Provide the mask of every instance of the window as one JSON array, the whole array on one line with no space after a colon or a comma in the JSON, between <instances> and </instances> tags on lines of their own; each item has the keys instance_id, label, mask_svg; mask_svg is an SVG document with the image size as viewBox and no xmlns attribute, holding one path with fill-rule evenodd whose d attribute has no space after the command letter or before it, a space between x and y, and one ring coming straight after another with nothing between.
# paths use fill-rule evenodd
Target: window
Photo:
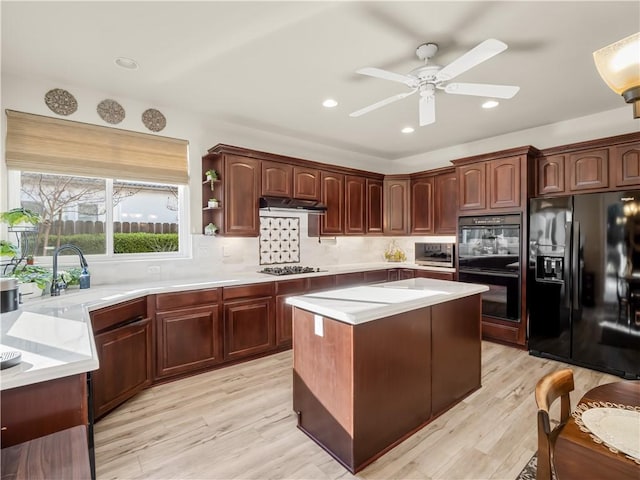
<instances>
[{"instance_id":1,"label":"window","mask_svg":"<svg viewBox=\"0 0 640 480\"><path fill-rule=\"evenodd\" d=\"M57 246L68 243L78 246L86 255L124 256L136 254L163 254L174 256L182 253L181 230L183 187L153 183L27 172L17 172L20 181L10 182L10 186L16 184L20 186L19 197L20 206L36 211L42 218L32 252L24 252L36 256L50 256Z\"/></svg>"}]
</instances>

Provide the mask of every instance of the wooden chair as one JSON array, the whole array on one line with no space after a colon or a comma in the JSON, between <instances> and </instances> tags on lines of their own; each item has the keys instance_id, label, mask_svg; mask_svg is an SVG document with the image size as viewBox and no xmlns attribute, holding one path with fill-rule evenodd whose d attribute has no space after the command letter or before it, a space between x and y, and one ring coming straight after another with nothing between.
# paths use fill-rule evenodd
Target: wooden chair
<instances>
[{"instance_id":1,"label":"wooden chair","mask_svg":"<svg viewBox=\"0 0 640 480\"><path fill-rule=\"evenodd\" d=\"M535 397L538 408L537 420L538 430L538 441L537 472L536 476L537 480L551 480L553 472L553 450L556 439L562 428L568 420L571 410L569 392L574 390L573 370L569 369L564 369L546 375L539 380L535 389ZM552 430L550 426L549 410L554 401L561 398L561 408L560 423Z\"/></svg>"}]
</instances>

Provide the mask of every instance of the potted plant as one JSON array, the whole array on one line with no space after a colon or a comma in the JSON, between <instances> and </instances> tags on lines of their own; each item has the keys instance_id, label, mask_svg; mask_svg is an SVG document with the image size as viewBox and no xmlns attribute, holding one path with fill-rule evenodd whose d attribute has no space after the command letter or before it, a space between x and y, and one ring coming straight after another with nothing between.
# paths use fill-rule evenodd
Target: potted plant
<instances>
[{"instance_id":1,"label":"potted plant","mask_svg":"<svg viewBox=\"0 0 640 480\"><path fill-rule=\"evenodd\" d=\"M208 201L208 207L211 208L215 208L219 207L219 203L217 199L215 198L210 198Z\"/></svg>"},{"instance_id":2,"label":"potted plant","mask_svg":"<svg viewBox=\"0 0 640 480\"><path fill-rule=\"evenodd\" d=\"M206 180L210 182L211 190L212 192L214 189L214 182L218 180L218 174L215 169L210 169L205 172L206 178Z\"/></svg>"},{"instance_id":3,"label":"potted plant","mask_svg":"<svg viewBox=\"0 0 640 480\"><path fill-rule=\"evenodd\" d=\"M0 221L7 224L11 228L20 225L29 225L34 226L39 224L41 220L40 215L28 209L22 208L15 208L8 211L0 213Z\"/></svg>"},{"instance_id":4,"label":"potted plant","mask_svg":"<svg viewBox=\"0 0 640 480\"><path fill-rule=\"evenodd\" d=\"M215 224L211 223L209 223L209 224L205 226L204 231L205 235L210 236L215 236L218 230L218 228Z\"/></svg>"}]
</instances>

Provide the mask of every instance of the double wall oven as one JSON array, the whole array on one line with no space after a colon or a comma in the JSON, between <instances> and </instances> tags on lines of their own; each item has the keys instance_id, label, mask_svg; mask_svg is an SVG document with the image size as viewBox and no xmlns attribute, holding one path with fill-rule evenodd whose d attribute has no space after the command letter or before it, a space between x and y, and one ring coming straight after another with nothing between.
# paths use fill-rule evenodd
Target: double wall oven
<instances>
[{"instance_id":1,"label":"double wall oven","mask_svg":"<svg viewBox=\"0 0 640 480\"><path fill-rule=\"evenodd\" d=\"M508 214L510 215L463 217L459 217L458 240L458 281L483 284L489 287L489 291L482 294L482 316L508 321L518 322L520 318L521 280L520 276L522 219L520 214Z\"/></svg>"}]
</instances>

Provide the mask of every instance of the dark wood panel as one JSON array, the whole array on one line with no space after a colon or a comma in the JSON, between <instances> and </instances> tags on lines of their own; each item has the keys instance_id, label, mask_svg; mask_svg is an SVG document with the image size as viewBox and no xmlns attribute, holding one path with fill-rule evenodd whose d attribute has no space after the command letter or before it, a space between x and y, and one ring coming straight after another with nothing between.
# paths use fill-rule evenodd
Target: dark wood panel
<instances>
[{"instance_id":1,"label":"dark wood panel","mask_svg":"<svg viewBox=\"0 0 640 480\"><path fill-rule=\"evenodd\" d=\"M275 283L275 291L276 295L293 294L297 294L302 293L306 291L308 286L308 278L297 278L299 279L280 280Z\"/></svg>"},{"instance_id":2,"label":"dark wood panel","mask_svg":"<svg viewBox=\"0 0 640 480\"><path fill-rule=\"evenodd\" d=\"M459 205L458 207L460 211L486 209L486 188L485 163L478 163L457 167L457 174L459 190Z\"/></svg>"},{"instance_id":3,"label":"dark wood panel","mask_svg":"<svg viewBox=\"0 0 640 480\"><path fill-rule=\"evenodd\" d=\"M187 291L171 293L156 294L156 311L162 311L200 305L217 303L220 294L218 288L208 289Z\"/></svg>"},{"instance_id":4,"label":"dark wood panel","mask_svg":"<svg viewBox=\"0 0 640 480\"><path fill-rule=\"evenodd\" d=\"M422 270L415 270L414 272L416 278L429 278L442 280L455 281L455 272L445 272Z\"/></svg>"},{"instance_id":5,"label":"dark wood panel","mask_svg":"<svg viewBox=\"0 0 640 480\"><path fill-rule=\"evenodd\" d=\"M511 157L513 158L502 159L489 161L487 165L489 179L488 183L489 193L489 207L493 209L500 208L515 208L520 207L521 187L521 168L520 170L521 157Z\"/></svg>"},{"instance_id":6,"label":"dark wood panel","mask_svg":"<svg viewBox=\"0 0 640 480\"><path fill-rule=\"evenodd\" d=\"M344 233L347 235L364 235L366 232L366 214L365 209L367 205L366 198L366 179L362 177L350 176L345 176L345 218Z\"/></svg>"},{"instance_id":7,"label":"dark wood panel","mask_svg":"<svg viewBox=\"0 0 640 480\"><path fill-rule=\"evenodd\" d=\"M321 183L320 172L318 169L295 166L293 168L293 197L299 199L320 200L321 196Z\"/></svg>"},{"instance_id":8,"label":"dark wood panel","mask_svg":"<svg viewBox=\"0 0 640 480\"><path fill-rule=\"evenodd\" d=\"M410 230L410 203L409 199L410 191L410 181L408 177L406 178L390 178L384 180L384 207L383 230L385 235L407 235Z\"/></svg>"},{"instance_id":9,"label":"dark wood panel","mask_svg":"<svg viewBox=\"0 0 640 480\"><path fill-rule=\"evenodd\" d=\"M265 296L273 296L275 291L274 282L266 282L262 283L223 287L223 297L224 301L241 299L245 298Z\"/></svg>"},{"instance_id":10,"label":"dark wood panel","mask_svg":"<svg viewBox=\"0 0 640 480\"><path fill-rule=\"evenodd\" d=\"M367 234L381 234L383 231L383 183L381 180L377 180L366 178L367 198L367 204L366 208L367 220Z\"/></svg>"},{"instance_id":11,"label":"dark wood panel","mask_svg":"<svg viewBox=\"0 0 640 480\"><path fill-rule=\"evenodd\" d=\"M415 277L415 270L411 269L403 268L399 268L401 269L397 269L398 273L398 278L399 280L410 279Z\"/></svg>"},{"instance_id":12,"label":"dark wood panel","mask_svg":"<svg viewBox=\"0 0 640 480\"><path fill-rule=\"evenodd\" d=\"M322 201L327 207L327 211L324 215L320 216L321 228L320 233L324 235L340 235L344 233L344 175L335 173L322 171L321 174L322 188L321 192L322 196Z\"/></svg>"},{"instance_id":13,"label":"dark wood panel","mask_svg":"<svg viewBox=\"0 0 640 480\"><path fill-rule=\"evenodd\" d=\"M224 213L224 229L223 233L232 236L259 236L259 214L258 203L261 179L261 168L260 161L245 157L229 155L224 158L225 164L223 179L226 199L223 203Z\"/></svg>"},{"instance_id":14,"label":"dark wood panel","mask_svg":"<svg viewBox=\"0 0 640 480\"><path fill-rule=\"evenodd\" d=\"M16 479L42 480L47 479L84 480L91 478L91 470L89 460L87 434L86 426L76 426L58 432L2 449L1 456L1 474L3 480Z\"/></svg>"},{"instance_id":15,"label":"dark wood panel","mask_svg":"<svg viewBox=\"0 0 640 480\"><path fill-rule=\"evenodd\" d=\"M115 305L92 311L90 315L94 333L98 333L106 329L121 323L128 322L138 318L140 319L147 317L147 301L146 297L136 299L127 301Z\"/></svg>"},{"instance_id":16,"label":"dark wood panel","mask_svg":"<svg viewBox=\"0 0 640 480\"><path fill-rule=\"evenodd\" d=\"M265 298L254 298L242 301L236 301L224 304L224 358L230 360L238 359L261 353L274 349L276 345L275 338L275 313L274 298L272 296Z\"/></svg>"},{"instance_id":17,"label":"dark wood panel","mask_svg":"<svg viewBox=\"0 0 640 480\"><path fill-rule=\"evenodd\" d=\"M351 272L353 273L348 273L336 275L336 281L335 286L339 288L344 287L363 284L365 279L364 272Z\"/></svg>"},{"instance_id":18,"label":"dark wood panel","mask_svg":"<svg viewBox=\"0 0 640 480\"><path fill-rule=\"evenodd\" d=\"M98 419L151 384L152 380L152 338L151 321L148 317L137 322L104 332L95 336L96 349L99 357L100 367L97 371L93 372L93 408L95 417Z\"/></svg>"},{"instance_id":19,"label":"dark wood panel","mask_svg":"<svg viewBox=\"0 0 640 480\"><path fill-rule=\"evenodd\" d=\"M615 186L619 187L636 186L640 185L640 142L616 147L613 148L612 159L615 178Z\"/></svg>"},{"instance_id":20,"label":"dark wood panel","mask_svg":"<svg viewBox=\"0 0 640 480\"><path fill-rule=\"evenodd\" d=\"M276 331L276 345L279 347L289 347L292 343L292 333L293 307L285 302L287 298L294 295L301 295L306 293L309 281L306 277L302 279L296 279L280 281L276 282L276 321L275 325Z\"/></svg>"},{"instance_id":21,"label":"dark wood panel","mask_svg":"<svg viewBox=\"0 0 640 480\"><path fill-rule=\"evenodd\" d=\"M336 287L336 275L323 275L325 276L312 277L308 277L308 292L312 292L330 289Z\"/></svg>"},{"instance_id":22,"label":"dark wood panel","mask_svg":"<svg viewBox=\"0 0 640 480\"><path fill-rule=\"evenodd\" d=\"M217 305L208 305L167 312L160 312L156 313L157 331L157 352L156 375L160 377L193 371L217 364L223 360L222 347L222 327L219 318L219 309Z\"/></svg>"},{"instance_id":23,"label":"dark wood panel","mask_svg":"<svg viewBox=\"0 0 640 480\"><path fill-rule=\"evenodd\" d=\"M411 200L410 204L411 218L411 233L423 235L433 233L434 229L434 177L428 177L424 178L411 179Z\"/></svg>"},{"instance_id":24,"label":"dark wood panel","mask_svg":"<svg viewBox=\"0 0 640 480\"><path fill-rule=\"evenodd\" d=\"M448 408L481 386L481 300L480 294L432 306L431 318L432 338L432 409L434 416Z\"/></svg>"},{"instance_id":25,"label":"dark wood panel","mask_svg":"<svg viewBox=\"0 0 640 480\"><path fill-rule=\"evenodd\" d=\"M276 162L262 161L261 170L261 187L262 195L267 196L292 197L292 187L293 167L287 164Z\"/></svg>"},{"instance_id":26,"label":"dark wood panel","mask_svg":"<svg viewBox=\"0 0 640 480\"><path fill-rule=\"evenodd\" d=\"M561 193L565 192L565 155L554 155L552 156L539 158L537 162L537 176L538 180L537 185L537 193L540 195Z\"/></svg>"},{"instance_id":27,"label":"dark wood panel","mask_svg":"<svg viewBox=\"0 0 640 480\"><path fill-rule=\"evenodd\" d=\"M597 150L573 153L567 156L565 168L568 170L565 174L568 179L569 190L574 191L579 191L608 188L608 157L609 153L608 149Z\"/></svg>"},{"instance_id":28,"label":"dark wood panel","mask_svg":"<svg viewBox=\"0 0 640 480\"><path fill-rule=\"evenodd\" d=\"M3 390L0 406L0 418L2 423L1 440L2 448L8 447L69 428L78 425L88 425L88 412L87 379L86 374L81 374L10 389Z\"/></svg>"},{"instance_id":29,"label":"dark wood panel","mask_svg":"<svg viewBox=\"0 0 640 480\"><path fill-rule=\"evenodd\" d=\"M482 338L484 339L497 341L514 345L524 343L520 341L520 323L515 323L512 325L506 325L497 323L491 319L483 319L482 326Z\"/></svg>"},{"instance_id":30,"label":"dark wood panel","mask_svg":"<svg viewBox=\"0 0 640 480\"><path fill-rule=\"evenodd\" d=\"M454 169L453 171L435 176L435 184L434 191L435 195L434 212L434 233L442 235L447 234L455 234L457 230L458 191L458 180Z\"/></svg>"},{"instance_id":31,"label":"dark wood panel","mask_svg":"<svg viewBox=\"0 0 640 480\"><path fill-rule=\"evenodd\" d=\"M364 272L364 283L370 284L373 283L378 283L387 282L388 274L386 269L379 270L369 271Z\"/></svg>"}]
</instances>

